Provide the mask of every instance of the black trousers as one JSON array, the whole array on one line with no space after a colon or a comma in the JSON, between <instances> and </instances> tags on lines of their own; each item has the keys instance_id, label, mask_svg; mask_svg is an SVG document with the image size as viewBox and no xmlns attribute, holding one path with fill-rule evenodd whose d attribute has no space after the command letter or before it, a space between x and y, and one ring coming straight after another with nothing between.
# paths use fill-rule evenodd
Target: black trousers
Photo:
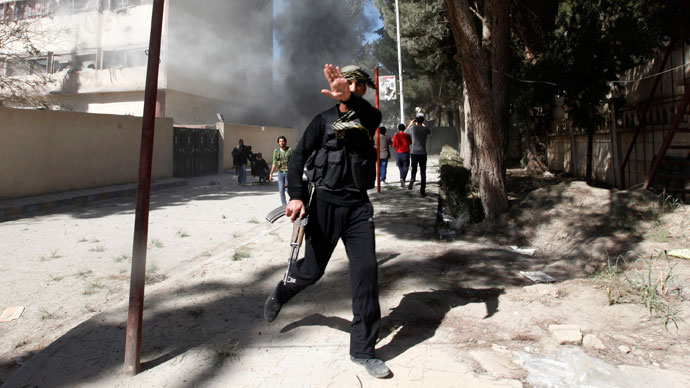
<instances>
[{"instance_id":1,"label":"black trousers","mask_svg":"<svg viewBox=\"0 0 690 388\"><path fill-rule=\"evenodd\" d=\"M378 297L379 293L372 204L368 203L355 206L342 206L330 204L314 198L309 208L309 220L305 232L305 257L299 260L292 266L289 276L295 280L285 285L281 282L278 286L277 299L283 304L302 290L318 281L323 275L338 240L342 239L348 256L351 288L353 318L350 334L350 355L357 358L373 358L375 345L380 327L381 315Z\"/></svg>"},{"instance_id":2,"label":"black trousers","mask_svg":"<svg viewBox=\"0 0 690 388\"><path fill-rule=\"evenodd\" d=\"M426 178L426 174L427 154L411 154L411 181L415 181L418 165L420 170L420 179L421 181L420 190L423 191L425 190Z\"/></svg>"}]
</instances>

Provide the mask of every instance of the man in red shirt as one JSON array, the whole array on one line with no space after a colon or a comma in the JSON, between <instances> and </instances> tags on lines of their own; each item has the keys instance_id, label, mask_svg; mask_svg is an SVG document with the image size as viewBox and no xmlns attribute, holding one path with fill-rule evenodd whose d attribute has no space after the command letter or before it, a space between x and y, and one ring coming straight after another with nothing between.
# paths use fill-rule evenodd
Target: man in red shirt
<instances>
[{"instance_id":1,"label":"man in red shirt","mask_svg":"<svg viewBox=\"0 0 690 388\"><path fill-rule=\"evenodd\" d=\"M399 132L393 137L393 146L396 150L396 164L400 172L400 179L401 187L404 189L410 161L410 145L412 141L411 136L405 133L406 128L404 124L399 124L398 127Z\"/></svg>"}]
</instances>

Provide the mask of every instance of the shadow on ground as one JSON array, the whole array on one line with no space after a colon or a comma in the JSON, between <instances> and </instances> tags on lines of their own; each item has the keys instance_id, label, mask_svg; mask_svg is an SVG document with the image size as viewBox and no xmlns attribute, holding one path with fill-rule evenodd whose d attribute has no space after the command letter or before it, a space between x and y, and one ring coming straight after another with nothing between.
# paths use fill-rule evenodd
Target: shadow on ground
<instances>
[{"instance_id":1,"label":"shadow on ground","mask_svg":"<svg viewBox=\"0 0 690 388\"><path fill-rule=\"evenodd\" d=\"M456 288L452 289L413 292L404 295L397 307L393 308L389 314L385 315L382 319L379 342L391 337L386 344L377 348L377 356L385 361L391 360L413 347L433 337L445 316L451 309L471 303L486 303L487 314L485 318L491 317L498 309L500 295L504 293L504 289L492 288L485 289ZM349 333L351 321L335 316L327 317L321 314L316 313L298 321L290 323L281 329L281 334L301 327L310 326L323 326Z\"/></svg>"},{"instance_id":2,"label":"shadow on ground","mask_svg":"<svg viewBox=\"0 0 690 388\"><path fill-rule=\"evenodd\" d=\"M656 210L656 200L653 194L646 191L623 191L602 189L589 186L582 181L523 177L512 177L512 205L508 213L497 220L473 225L458 238L462 240L490 242L496 244L539 248L537 254L548 254L559 260L571 261L581 266L591 262L598 264L607 259L634 250L643 239L642 232L638 226L641 221L654 219Z\"/></svg>"},{"instance_id":3,"label":"shadow on ground","mask_svg":"<svg viewBox=\"0 0 690 388\"><path fill-rule=\"evenodd\" d=\"M485 303L488 317L498 311L502 291L507 287L532 284L518 272L539 270L552 261L549 257L520 255L508 249L488 248L474 250L455 248L450 244L448 251L435 257L415 258L397 251L378 252L380 288L382 295L401 298L397 307L383 313L382 338L394 336L378 351L383 358L390 359L434 336L444 316L452 309L475 303ZM259 285L267 278L280 280L284 266L273 266L262 271L246 274L250 278L241 284L226 282L208 282L189 287L174 287L174 277L156 285L146 301L142 356L144 368L154 369L178 356L195 349L211 348L201 370L185 382L189 386L204 385L214 378L221 368L232 368L234 364L224 362L233 352L216 348L217 344L237 343L245 349L264 342L260 336L263 302L271 290ZM100 376L119 373L122 367L127 306L120 306L80 324L27 361L6 383L5 387L65 387L91 383ZM619 196L628 194L614 193L609 208L570 219L566 227L579 233L571 237L575 243L573 251L566 252L558 259L573 260L588 252L586 246L599 237L608 236L622 249L631 249L638 241L633 228L626 232L630 217L637 217L636 199ZM300 326L321 325L344 331L349 329L348 320L338 317L326 317L314 311L316 299L349 306L350 300L347 268L331 271L318 283L292 300L284 309L300 309L307 317L295 322L278 322L288 331ZM517 224L485 224L486 238L491 232L495 241L520 245L530 241L537 226L547 224L560 215L542 211L563 199L565 187L557 184L546 189L528 206L514 206L510 216ZM383 229L399 238L424 239L419 233L435 220L436 203L434 199L421 199L415 191L396 196L380 196L380 201L392 200L399 210L377 215L377 232ZM155 206L174 206L192 198L240 195L244 193L227 193L224 187L212 186L186 196L165 195L160 198ZM553 267L549 274L561 282L580 276L567 267ZM185 301L195 297L200 301L180 308L170 307L176 299ZM274 193L274 186L246 187L261 193ZM406 222L400 222L400 213L407 213ZM278 337L273 343L278 345L282 339ZM466 235L469 241L475 237Z\"/></svg>"},{"instance_id":4,"label":"shadow on ground","mask_svg":"<svg viewBox=\"0 0 690 388\"><path fill-rule=\"evenodd\" d=\"M375 219L377 232L385 232L403 240L416 240L427 241L434 238L436 215L438 204L438 197L436 193L438 188L438 182L430 180L427 184L427 195L422 198L417 187L412 190L403 189L396 185L382 186L381 192L370 196L371 201L376 211Z\"/></svg>"},{"instance_id":5,"label":"shadow on ground","mask_svg":"<svg viewBox=\"0 0 690 388\"><path fill-rule=\"evenodd\" d=\"M401 297L399 305L390 311L384 311L382 337L394 335L390 342L381 348L381 356L390 359L432 337L447 312L471 303L485 303L488 317L497 311L504 286L529 283L514 272L520 269L529 269L543 264L536 258L516 256L506 251L488 249L477 251L451 251L439 257L415 259L390 253L386 255L380 268L381 292L391 296L403 289L412 290ZM211 349L200 371L186 380L188 386L203 385L213 378L220 368L233 368L232 363L225 360L233 355L231 350L218 350L216 345L239 342L239 347L246 348L262 343L260 335L264 299L271 291L258 286L266 277L280 280L283 266L275 266L256 273L246 283L208 282L185 288L180 287L160 288L175 278L158 284L146 301L142 353L143 369L152 369L194 349ZM126 317L126 305L117 309L102 313L74 328L27 361L6 383L5 387L57 387L76 386L95 381L100 377L119 373L122 368ZM329 272L318 284L292 299L285 309L300 309L306 313L313 311L316 301L328 298L329 303L350 304L347 268ZM348 325L344 318L305 318L341 330L346 330ZM187 301L191 298L202 301L179 308L169 308L177 299ZM411 281L425 287L403 288L403 284ZM272 344L277 345L282 340L279 336ZM561 278L566 279L569 275L565 272ZM287 325L297 326L299 322Z\"/></svg>"}]
</instances>

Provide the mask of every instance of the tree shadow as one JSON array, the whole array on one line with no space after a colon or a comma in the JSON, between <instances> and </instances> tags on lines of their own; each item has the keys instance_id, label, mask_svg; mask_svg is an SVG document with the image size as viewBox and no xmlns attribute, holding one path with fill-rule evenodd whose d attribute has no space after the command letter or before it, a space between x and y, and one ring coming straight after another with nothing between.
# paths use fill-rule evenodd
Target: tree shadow
<instances>
[{"instance_id":1,"label":"tree shadow","mask_svg":"<svg viewBox=\"0 0 690 388\"><path fill-rule=\"evenodd\" d=\"M177 286L173 277L150 288L146 298L143 328L142 363L145 370L160 368L179 356L186 357L191 350L196 356L203 355L203 363L185 383L189 386L206 385L223 368L232 368L234 364L226 361L234 355L232 349L219 349L218 344L237 343L240 348L247 349L266 340L260 334L267 324L263 322L263 304L270 290L261 284L268 278L280 279L284 265L275 265L248 274L241 284L222 281L206 281L187 287ZM401 327L384 349L386 357L392 358L432 336L446 313L452 308L470 303L484 302L487 306L487 317L495 312L501 289L481 287L467 288L459 284L466 282L455 275L468 267L463 261L469 259L458 254L425 259L426 270L419 271L420 262L386 252L380 269L382 293L389 294L400 288L398 283L413 280L425 284L424 290L414 291L402 297L399 305L385 318L382 333L390 335L392 328ZM5 383L7 387L37 386L54 387L74 386L121 373L124 354L127 309L124 303L115 308L111 308L78 325L26 361ZM314 300L327 297L330 303L349 305L350 297L347 266L342 266L332 270L316 285L292 299L286 307L309 314L314 308ZM330 319L314 316L306 318L305 322L325 325L343 331L349 330L349 323L339 318ZM472 253L474 261L489 261L493 251ZM485 271L483 280L501 273L501 269L495 272ZM273 342L290 341L276 334Z\"/></svg>"},{"instance_id":2,"label":"tree shadow","mask_svg":"<svg viewBox=\"0 0 690 388\"><path fill-rule=\"evenodd\" d=\"M460 240L488 242L503 245L516 245L522 247L529 247L536 242L538 246L537 255L546 255L545 259L553 261L558 260L573 266L583 268L589 264L600 265L609 258L634 250L643 239L642 232L637 226L644 220L654 219L655 199L646 191L626 191L610 190L605 193L580 181L570 180L550 180L538 179L531 182L514 185L514 194L521 196L506 214L498 220L475 225L460 236ZM542 185L538 190L528 191L538 185Z\"/></svg>"},{"instance_id":3,"label":"tree shadow","mask_svg":"<svg viewBox=\"0 0 690 388\"><path fill-rule=\"evenodd\" d=\"M427 181L427 196L420 196L418 186L412 190L402 189L396 185L383 187L381 193L370 194L370 199L376 211L375 219L376 225L376 230L388 233L400 239L406 240L425 241L434 238L434 234L438 201L438 196L435 192L438 187L438 181ZM387 208L388 204L394 205L394 211Z\"/></svg>"},{"instance_id":4,"label":"tree shadow","mask_svg":"<svg viewBox=\"0 0 690 388\"><path fill-rule=\"evenodd\" d=\"M518 272L540 270L554 260L540 255L526 256L507 249L489 247L481 249L451 248L438 256L426 257L404 255L399 247L390 247L385 251L378 251L380 293L387 298L399 298L398 306L385 315L381 334L388 342L381 346L378 354L389 360L434 336L444 316L452 309L472 303L485 303L488 317L497 311L500 296L505 287L533 284ZM217 348L218 344L237 343L242 349L251 349L252 345L265 343L265 336L261 337L263 304L271 290L264 285L265 279L281 279L284 265L276 265L248 272L241 283L202 279L194 286L180 287L174 276L146 290L142 359L144 369L152 370L166 366L177 357L201 351L204 362L184 384L191 386L208 384L221 368L234 368L233 364L225 362L233 353L232 348ZM115 308L111 308L78 325L23 363L22 367L6 382L6 387L38 386L55 387L83 385L102 377L119 374L123 360L126 314L126 306L122 304ZM291 300L286 309L297 309L308 317L286 326L283 330L292 330L297 326L321 325L344 331L349 330L349 322L345 319L314 314L314 301L328 298L329 302L349 306L350 296L347 265L336 267L332 264L324 278L318 283ZM549 274L561 282L579 276L565 267L553 269ZM277 334L272 342L290 341ZM423 211L435 215L435 204ZM498 231L510 235L519 235L520 231ZM399 289L409 291L405 296L398 296Z\"/></svg>"}]
</instances>

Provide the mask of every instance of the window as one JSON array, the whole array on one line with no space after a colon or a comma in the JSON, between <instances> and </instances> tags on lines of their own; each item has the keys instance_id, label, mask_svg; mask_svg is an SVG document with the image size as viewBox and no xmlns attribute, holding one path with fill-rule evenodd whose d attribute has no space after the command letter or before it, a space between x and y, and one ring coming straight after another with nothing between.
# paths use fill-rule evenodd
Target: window
<instances>
[{"instance_id":1,"label":"window","mask_svg":"<svg viewBox=\"0 0 690 388\"><path fill-rule=\"evenodd\" d=\"M96 0L71 0L71 7L73 12L79 12L86 11L94 9L96 9Z\"/></svg>"},{"instance_id":2,"label":"window","mask_svg":"<svg viewBox=\"0 0 690 388\"><path fill-rule=\"evenodd\" d=\"M109 51L103 51L103 69L112 68L118 68L129 67L146 66L148 59L145 52L145 48L135 49Z\"/></svg>"},{"instance_id":3,"label":"window","mask_svg":"<svg viewBox=\"0 0 690 388\"><path fill-rule=\"evenodd\" d=\"M60 72L64 70L68 70L72 67L72 55L68 54L63 55L57 55L53 56L51 72L55 73L56 72Z\"/></svg>"},{"instance_id":4,"label":"window","mask_svg":"<svg viewBox=\"0 0 690 388\"><path fill-rule=\"evenodd\" d=\"M140 5L152 4L154 0L111 0L110 7L111 11L124 11L128 8L133 7Z\"/></svg>"},{"instance_id":5,"label":"window","mask_svg":"<svg viewBox=\"0 0 690 388\"><path fill-rule=\"evenodd\" d=\"M5 62L4 67L4 72L5 76L26 76L34 74L41 74L46 73L48 61L47 57L41 57L37 58L29 58L22 60L14 60Z\"/></svg>"},{"instance_id":6,"label":"window","mask_svg":"<svg viewBox=\"0 0 690 388\"><path fill-rule=\"evenodd\" d=\"M97 53L89 53L87 54L81 54L76 56L76 70L81 71L89 69L96 69L97 63Z\"/></svg>"}]
</instances>

